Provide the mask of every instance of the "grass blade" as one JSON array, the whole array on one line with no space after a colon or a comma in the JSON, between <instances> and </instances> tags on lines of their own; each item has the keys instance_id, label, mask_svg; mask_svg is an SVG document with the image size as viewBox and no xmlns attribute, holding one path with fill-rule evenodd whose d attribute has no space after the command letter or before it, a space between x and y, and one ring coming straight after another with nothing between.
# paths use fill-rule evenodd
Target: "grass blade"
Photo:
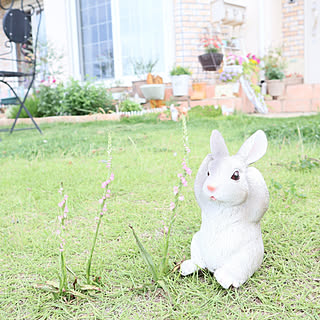
<instances>
[{"instance_id":1,"label":"grass blade","mask_svg":"<svg viewBox=\"0 0 320 320\"><path fill-rule=\"evenodd\" d=\"M143 259L148 267L151 273L154 280L154 281L158 281L158 273L151 256L144 247L140 241L133 228L130 224L129 226L132 231L138 246Z\"/></svg>"}]
</instances>

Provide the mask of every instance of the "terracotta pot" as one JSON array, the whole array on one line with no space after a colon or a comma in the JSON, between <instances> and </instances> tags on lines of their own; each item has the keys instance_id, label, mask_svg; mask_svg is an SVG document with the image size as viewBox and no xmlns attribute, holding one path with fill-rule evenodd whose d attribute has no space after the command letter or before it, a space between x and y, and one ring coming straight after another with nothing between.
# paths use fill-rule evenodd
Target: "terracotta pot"
<instances>
[{"instance_id":1,"label":"terracotta pot","mask_svg":"<svg viewBox=\"0 0 320 320\"><path fill-rule=\"evenodd\" d=\"M195 82L197 83L193 83L192 86L193 94L192 92L191 100L201 100L206 98L206 83L204 82Z\"/></svg>"},{"instance_id":2,"label":"terracotta pot","mask_svg":"<svg viewBox=\"0 0 320 320\"><path fill-rule=\"evenodd\" d=\"M223 54L219 53L208 53L198 56L199 61L201 64L204 71L215 71L219 69L223 59Z\"/></svg>"},{"instance_id":3,"label":"terracotta pot","mask_svg":"<svg viewBox=\"0 0 320 320\"><path fill-rule=\"evenodd\" d=\"M285 85L284 81L280 80L267 80L267 86L268 94L272 96L273 97L278 97L282 95L284 91L285 87Z\"/></svg>"}]
</instances>

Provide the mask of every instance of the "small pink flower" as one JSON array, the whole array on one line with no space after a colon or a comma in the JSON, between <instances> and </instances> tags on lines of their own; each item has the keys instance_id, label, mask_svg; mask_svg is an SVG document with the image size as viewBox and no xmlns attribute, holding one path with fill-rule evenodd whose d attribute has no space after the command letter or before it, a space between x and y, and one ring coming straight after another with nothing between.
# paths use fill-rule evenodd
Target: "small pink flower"
<instances>
[{"instance_id":1,"label":"small pink flower","mask_svg":"<svg viewBox=\"0 0 320 320\"><path fill-rule=\"evenodd\" d=\"M164 226L164 230L165 234L168 234L168 227L166 226Z\"/></svg>"},{"instance_id":2,"label":"small pink flower","mask_svg":"<svg viewBox=\"0 0 320 320\"><path fill-rule=\"evenodd\" d=\"M181 201L182 201L184 200L184 196L182 194L181 197L180 195L178 199Z\"/></svg>"},{"instance_id":3,"label":"small pink flower","mask_svg":"<svg viewBox=\"0 0 320 320\"><path fill-rule=\"evenodd\" d=\"M102 212L101 211L100 216L103 216L105 214Z\"/></svg>"},{"instance_id":4,"label":"small pink flower","mask_svg":"<svg viewBox=\"0 0 320 320\"><path fill-rule=\"evenodd\" d=\"M110 198L110 194L106 194L105 196L106 198Z\"/></svg>"},{"instance_id":5,"label":"small pink flower","mask_svg":"<svg viewBox=\"0 0 320 320\"><path fill-rule=\"evenodd\" d=\"M102 210L105 212L107 211L107 207L106 204L105 204Z\"/></svg>"},{"instance_id":6,"label":"small pink flower","mask_svg":"<svg viewBox=\"0 0 320 320\"><path fill-rule=\"evenodd\" d=\"M183 176L180 172L177 176L180 178Z\"/></svg>"},{"instance_id":7,"label":"small pink flower","mask_svg":"<svg viewBox=\"0 0 320 320\"><path fill-rule=\"evenodd\" d=\"M66 204L64 209L64 213L68 213L69 211L68 206L67 208L67 204Z\"/></svg>"},{"instance_id":8,"label":"small pink flower","mask_svg":"<svg viewBox=\"0 0 320 320\"><path fill-rule=\"evenodd\" d=\"M175 206L175 204L176 203L172 202L170 204L170 209L171 211L174 210Z\"/></svg>"},{"instance_id":9,"label":"small pink flower","mask_svg":"<svg viewBox=\"0 0 320 320\"><path fill-rule=\"evenodd\" d=\"M101 186L102 188L106 188L107 184L106 180L105 182L103 182Z\"/></svg>"},{"instance_id":10,"label":"small pink flower","mask_svg":"<svg viewBox=\"0 0 320 320\"><path fill-rule=\"evenodd\" d=\"M65 200L64 200L59 203L58 204L59 207L62 208L65 202Z\"/></svg>"},{"instance_id":11,"label":"small pink flower","mask_svg":"<svg viewBox=\"0 0 320 320\"><path fill-rule=\"evenodd\" d=\"M110 193L111 193L111 191L109 189L105 192Z\"/></svg>"},{"instance_id":12,"label":"small pink flower","mask_svg":"<svg viewBox=\"0 0 320 320\"><path fill-rule=\"evenodd\" d=\"M56 81L56 79L53 79L52 83L55 83Z\"/></svg>"},{"instance_id":13,"label":"small pink flower","mask_svg":"<svg viewBox=\"0 0 320 320\"><path fill-rule=\"evenodd\" d=\"M100 200L99 198L99 203L102 204L104 200L102 197Z\"/></svg>"},{"instance_id":14,"label":"small pink flower","mask_svg":"<svg viewBox=\"0 0 320 320\"><path fill-rule=\"evenodd\" d=\"M62 218L62 216L58 216L59 221L61 224L62 221L63 216Z\"/></svg>"},{"instance_id":15,"label":"small pink flower","mask_svg":"<svg viewBox=\"0 0 320 320\"><path fill-rule=\"evenodd\" d=\"M179 187L178 186L174 186L173 188L174 192L173 190L175 196L176 194L177 196L179 189Z\"/></svg>"},{"instance_id":16,"label":"small pink flower","mask_svg":"<svg viewBox=\"0 0 320 320\"><path fill-rule=\"evenodd\" d=\"M63 247L62 250L60 247L59 251L62 252L64 251Z\"/></svg>"},{"instance_id":17,"label":"small pink flower","mask_svg":"<svg viewBox=\"0 0 320 320\"><path fill-rule=\"evenodd\" d=\"M110 178L111 181L115 180L114 179L114 173L111 173Z\"/></svg>"},{"instance_id":18,"label":"small pink flower","mask_svg":"<svg viewBox=\"0 0 320 320\"><path fill-rule=\"evenodd\" d=\"M68 199L68 195L65 195L64 198L64 200L67 200Z\"/></svg>"}]
</instances>

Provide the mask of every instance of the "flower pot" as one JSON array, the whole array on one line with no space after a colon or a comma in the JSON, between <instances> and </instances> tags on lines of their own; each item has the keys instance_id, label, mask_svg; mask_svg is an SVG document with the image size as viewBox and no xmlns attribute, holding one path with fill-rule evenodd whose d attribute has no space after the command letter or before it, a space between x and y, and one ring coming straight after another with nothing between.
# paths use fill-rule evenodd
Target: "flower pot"
<instances>
[{"instance_id":1,"label":"flower pot","mask_svg":"<svg viewBox=\"0 0 320 320\"><path fill-rule=\"evenodd\" d=\"M219 53L208 53L198 56L199 61L201 64L204 71L215 71L219 69L223 59L223 54Z\"/></svg>"},{"instance_id":2,"label":"flower pot","mask_svg":"<svg viewBox=\"0 0 320 320\"><path fill-rule=\"evenodd\" d=\"M147 84L146 80L139 80L137 81L132 81L132 90L134 97L136 94L141 98L143 98L143 95L140 88L141 86L142 85Z\"/></svg>"},{"instance_id":3,"label":"flower pot","mask_svg":"<svg viewBox=\"0 0 320 320\"><path fill-rule=\"evenodd\" d=\"M193 83L192 86L193 94L192 92L191 100L201 100L206 98L206 83L204 82L195 82L197 83Z\"/></svg>"},{"instance_id":4,"label":"flower pot","mask_svg":"<svg viewBox=\"0 0 320 320\"><path fill-rule=\"evenodd\" d=\"M188 95L189 87L189 82L190 76L188 75L176 75L171 77L172 87L174 97L175 96L184 96Z\"/></svg>"},{"instance_id":5,"label":"flower pot","mask_svg":"<svg viewBox=\"0 0 320 320\"><path fill-rule=\"evenodd\" d=\"M243 69L242 65L227 65L223 67L223 71L229 72L233 72L236 73L241 74L243 73Z\"/></svg>"},{"instance_id":6,"label":"flower pot","mask_svg":"<svg viewBox=\"0 0 320 320\"><path fill-rule=\"evenodd\" d=\"M278 97L282 95L284 91L285 87L285 85L284 81L280 80L267 80L267 84L268 94L272 96L273 97Z\"/></svg>"},{"instance_id":7,"label":"flower pot","mask_svg":"<svg viewBox=\"0 0 320 320\"><path fill-rule=\"evenodd\" d=\"M144 84L146 85L142 85L140 88L144 97L148 100L162 100L164 99L165 89L165 85L163 84Z\"/></svg>"}]
</instances>

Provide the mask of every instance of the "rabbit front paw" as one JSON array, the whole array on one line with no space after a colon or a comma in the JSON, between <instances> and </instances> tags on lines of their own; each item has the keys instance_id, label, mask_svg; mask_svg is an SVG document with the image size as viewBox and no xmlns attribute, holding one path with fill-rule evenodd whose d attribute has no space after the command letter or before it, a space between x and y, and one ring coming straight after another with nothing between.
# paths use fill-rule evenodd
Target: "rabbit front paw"
<instances>
[{"instance_id":1,"label":"rabbit front paw","mask_svg":"<svg viewBox=\"0 0 320 320\"><path fill-rule=\"evenodd\" d=\"M226 269L222 267L221 267L214 272L214 275L219 284L223 287L223 288L228 289L231 285L237 288L243 283L241 280L237 279Z\"/></svg>"},{"instance_id":2,"label":"rabbit front paw","mask_svg":"<svg viewBox=\"0 0 320 320\"><path fill-rule=\"evenodd\" d=\"M187 260L183 262L180 267L180 271L181 275L186 276L195 272L198 268L196 264L194 264L192 260Z\"/></svg>"}]
</instances>

